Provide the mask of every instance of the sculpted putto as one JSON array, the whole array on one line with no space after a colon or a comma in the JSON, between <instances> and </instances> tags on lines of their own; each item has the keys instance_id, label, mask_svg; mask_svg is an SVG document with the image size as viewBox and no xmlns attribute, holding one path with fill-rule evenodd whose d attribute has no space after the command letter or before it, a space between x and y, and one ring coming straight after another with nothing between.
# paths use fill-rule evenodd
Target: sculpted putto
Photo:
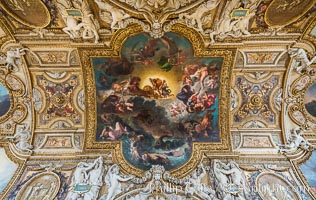
<instances>
[{"instance_id":1,"label":"sculpted putto","mask_svg":"<svg viewBox=\"0 0 316 200\"><path fill-rule=\"evenodd\" d=\"M27 48L12 48L6 52L6 55L0 55L0 64L5 64L8 70L11 71L15 72L19 70L19 69L18 65L22 63L21 57L24 55L25 55Z\"/></svg>"},{"instance_id":2,"label":"sculpted putto","mask_svg":"<svg viewBox=\"0 0 316 200\"><path fill-rule=\"evenodd\" d=\"M289 48L288 51L289 55L297 62L293 64L293 69L297 71L296 72L300 74L309 73L310 75L314 75L315 73L311 65L313 63L316 61L316 56L315 56L311 59L309 59L307 53L304 49L300 48Z\"/></svg>"},{"instance_id":3,"label":"sculpted putto","mask_svg":"<svg viewBox=\"0 0 316 200\"><path fill-rule=\"evenodd\" d=\"M220 1L221 0L209 0L206 2L201 4L196 10L196 11L191 14L183 13L185 14L180 14L179 17L181 19L185 19L186 24L190 27L194 28L201 32L204 32L202 25L203 25L202 20L203 22L203 17L205 14L205 13L210 11L217 7Z\"/></svg>"},{"instance_id":4,"label":"sculpted putto","mask_svg":"<svg viewBox=\"0 0 316 200\"><path fill-rule=\"evenodd\" d=\"M291 137L288 142L287 144L281 145L283 144L278 144L280 154L281 153L290 153L294 152L299 148L309 151L311 144L306 140L305 139L302 135L302 129L298 129L296 130L292 129L291 132Z\"/></svg>"}]
</instances>

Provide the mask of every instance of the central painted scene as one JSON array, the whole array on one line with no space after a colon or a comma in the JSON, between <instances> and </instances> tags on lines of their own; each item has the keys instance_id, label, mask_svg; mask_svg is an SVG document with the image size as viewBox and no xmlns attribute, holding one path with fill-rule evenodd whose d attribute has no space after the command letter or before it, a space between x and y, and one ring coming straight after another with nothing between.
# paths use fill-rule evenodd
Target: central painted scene
<instances>
[{"instance_id":1,"label":"central painted scene","mask_svg":"<svg viewBox=\"0 0 316 200\"><path fill-rule=\"evenodd\" d=\"M97 118L96 141L101 142L122 141L123 155L129 163L141 169L147 170L153 165L162 165L168 170L174 169L182 165L190 159L194 142L207 143L220 142L219 124L218 119L221 70L224 58L218 57L195 57L192 46L188 39L178 34L169 32L160 38L155 39L144 33L128 38L122 46L120 58L106 57L92 57L97 99Z\"/></svg>"}]
</instances>

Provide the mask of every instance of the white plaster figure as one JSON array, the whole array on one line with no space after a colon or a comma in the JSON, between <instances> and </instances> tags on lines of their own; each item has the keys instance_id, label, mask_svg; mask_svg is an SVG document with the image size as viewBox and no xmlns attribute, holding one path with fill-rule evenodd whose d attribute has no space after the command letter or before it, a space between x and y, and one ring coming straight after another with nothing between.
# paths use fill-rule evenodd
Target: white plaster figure
<instances>
[{"instance_id":1,"label":"white plaster figure","mask_svg":"<svg viewBox=\"0 0 316 200\"><path fill-rule=\"evenodd\" d=\"M66 198L66 200L75 200L79 199L86 200L96 200L98 197L100 188L103 186L103 178L104 172L103 159L100 155L100 157L96 159L93 163L88 163L82 162L78 163L78 164L72 176L70 185ZM75 191L75 187L78 185L88 185L90 190L82 192L80 191Z\"/></svg>"},{"instance_id":2,"label":"white plaster figure","mask_svg":"<svg viewBox=\"0 0 316 200\"><path fill-rule=\"evenodd\" d=\"M135 177L133 176L126 177L121 176L119 170L119 166L115 164L109 168L106 176L105 177L105 182L108 188L108 193L102 196L101 199L104 200L114 200L116 195L122 192L122 187L120 182L125 182L130 180Z\"/></svg>"},{"instance_id":3,"label":"white plaster figure","mask_svg":"<svg viewBox=\"0 0 316 200\"><path fill-rule=\"evenodd\" d=\"M297 73L301 74L306 73L306 72L312 74L310 75L314 75L315 72L311 66L312 62L313 64L316 60L316 56L309 60L307 53L304 49L300 48L289 48L288 51L289 55L297 62L293 64L293 69L296 70Z\"/></svg>"},{"instance_id":4,"label":"white plaster figure","mask_svg":"<svg viewBox=\"0 0 316 200\"><path fill-rule=\"evenodd\" d=\"M7 69L10 71L17 72L19 69L18 65L21 64L22 64L21 56L25 55L25 51L29 49L26 48L12 48L6 52L6 55L0 55L0 64L6 64Z\"/></svg>"},{"instance_id":5,"label":"white plaster figure","mask_svg":"<svg viewBox=\"0 0 316 200\"><path fill-rule=\"evenodd\" d=\"M216 8L220 1L221 0L208 0L200 5L196 10L196 11L191 14L183 13L185 14L180 14L179 17L181 19L185 19L186 24L190 27L194 28L201 32L204 32L202 25L204 24L202 22L204 14L215 8Z\"/></svg>"},{"instance_id":6,"label":"white plaster figure","mask_svg":"<svg viewBox=\"0 0 316 200\"><path fill-rule=\"evenodd\" d=\"M18 128L17 127L17 131L12 138L12 136L5 137L10 140L10 139L14 141L11 142L14 142L16 147L21 151L32 152L33 147L30 143L31 136L31 132L29 128L26 124L23 124L23 126Z\"/></svg>"},{"instance_id":7,"label":"white plaster figure","mask_svg":"<svg viewBox=\"0 0 316 200\"><path fill-rule=\"evenodd\" d=\"M309 149L311 146L311 144L306 140L305 139L302 135L302 129L298 129L296 130L292 129L291 132L291 137L288 142L288 143L283 145L281 144L277 144L277 145L279 148L279 152L282 153L290 153L294 152L299 148L309 151Z\"/></svg>"},{"instance_id":8,"label":"white plaster figure","mask_svg":"<svg viewBox=\"0 0 316 200\"><path fill-rule=\"evenodd\" d=\"M130 16L121 9L115 7L101 0L95 0L95 1L101 10L107 13L107 14L105 15L103 12L101 16L104 15L108 17L103 17L102 19L106 22L111 24L111 29L119 29L124 28L124 20L128 18L130 18ZM106 15L109 14L111 15L109 16Z\"/></svg>"}]
</instances>

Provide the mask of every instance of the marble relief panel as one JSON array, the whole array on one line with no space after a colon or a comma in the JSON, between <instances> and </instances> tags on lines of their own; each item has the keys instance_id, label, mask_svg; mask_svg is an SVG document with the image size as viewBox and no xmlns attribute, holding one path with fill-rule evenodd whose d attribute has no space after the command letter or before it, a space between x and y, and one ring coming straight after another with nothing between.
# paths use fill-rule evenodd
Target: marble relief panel
<instances>
[{"instance_id":1,"label":"marble relief panel","mask_svg":"<svg viewBox=\"0 0 316 200\"><path fill-rule=\"evenodd\" d=\"M244 135L243 138L243 142L241 147L244 148L273 148L274 146L271 141L271 138L269 136L265 136L249 135Z\"/></svg>"},{"instance_id":2,"label":"marble relief panel","mask_svg":"<svg viewBox=\"0 0 316 200\"><path fill-rule=\"evenodd\" d=\"M284 178L282 176L275 173L270 173L266 172L259 175L256 180L256 187L258 188L259 196L263 199L269 199L273 200L280 199L289 199L287 200L294 199L299 200L301 199L297 192L296 193L296 188L293 187L291 183L290 183Z\"/></svg>"}]
</instances>

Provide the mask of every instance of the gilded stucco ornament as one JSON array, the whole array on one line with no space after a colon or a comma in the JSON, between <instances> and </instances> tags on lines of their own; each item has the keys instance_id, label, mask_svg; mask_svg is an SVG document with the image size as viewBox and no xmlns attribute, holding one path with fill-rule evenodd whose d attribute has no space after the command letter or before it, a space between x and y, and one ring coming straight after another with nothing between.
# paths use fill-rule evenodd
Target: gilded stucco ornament
<instances>
[{"instance_id":1,"label":"gilded stucco ornament","mask_svg":"<svg viewBox=\"0 0 316 200\"><path fill-rule=\"evenodd\" d=\"M6 1L2 1L0 2L1 8L3 8L8 14L21 23L27 26L34 28L41 28L45 27L49 24L51 19L49 11L43 2L40 0L27 1L23 0L20 1L16 0L10 0Z\"/></svg>"},{"instance_id":2,"label":"gilded stucco ornament","mask_svg":"<svg viewBox=\"0 0 316 200\"><path fill-rule=\"evenodd\" d=\"M292 1L284 0L273 0L271 4L268 6L264 19L265 21L269 26L278 28L279 27L283 27L288 25L296 21L312 8L316 1L312 0L298 0Z\"/></svg>"},{"instance_id":3,"label":"gilded stucco ornament","mask_svg":"<svg viewBox=\"0 0 316 200\"><path fill-rule=\"evenodd\" d=\"M290 184L300 183L301 178L292 174L289 159L296 159L299 152L303 163L309 157L313 142L315 125L315 117L308 110L303 102L315 83L315 77L310 73L314 67L310 50L304 49L307 60L298 56L302 51L295 48L291 63L297 64L287 68L288 56L281 62L282 52L300 33L291 30L292 35L282 35L281 31L288 31L288 27L268 27L269 33L260 33L262 27L257 28L249 1L165 0L88 0L91 11L95 16L84 22L83 16L89 16L82 6L76 6L76 1L60 0L54 1L42 0L56 5L60 3L67 6L59 6L57 12L63 13L58 24L36 29L11 27L13 36L30 50L23 50L22 46L11 49L14 53L23 55L9 64L6 60L8 48L3 51L0 72L0 82L9 94L10 105L4 114L0 116L0 134L13 142L5 147L7 152L12 151L28 158L27 166L18 170L0 197L5 199L13 197L10 193L18 194L17 199L35 198L36 191L41 191L37 198L48 199L127 199L131 200L164 199L255 199L287 196L282 191L278 195L261 193L256 196L254 191L269 187L269 179L279 172L293 180L278 183L293 190ZM96 101L94 73L92 69L91 57L103 57L120 59L125 53L120 50L128 38L144 32L152 40L166 36L172 32L188 38L192 43L196 59L211 57L224 58L220 79L221 97L220 101L219 124L221 128L220 141L215 143L194 143L191 157L182 166L169 170L160 165L154 165L149 169L141 169L129 164L124 156L123 142L96 142ZM267 123L260 117L252 117L235 124L230 118L243 103L243 97L235 86L234 76L248 76L251 85L256 84L260 86L259 91L255 87L242 111L250 110L254 113L275 112L275 124ZM45 164L38 168L32 168L33 164L51 163L64 165L53 170L65 174L67 178L59 180L54 174L45 172L33 179L27 178L46 168L51 168ZM293 137L282 142L282 133L289 136L290 132L282 129L293 121L294 126L310 128L301 133L300 143ZM263 171L260 167L246 168L255 163L265 165L263 168L276 170L267 176L258 177L259 187L250 179L251 175ZM231 12L248 13L238 18L230 15L226 22L232 28L225 29L222 20L226 2L231 6ZM269 90L261 86L272 76L279 76L279 83L273 87L270 95L263 95ZM50 91L49 84L66 91L68 83L75 87L72 92ZM216 45L206 48L209 34L207 28L215 32L213 38ZM31 65L24 68L19 64L23 61L24 53L34 58L27 61ZM22 71L31 73L29 79L34 84L28 87L26 79L21 79ZM242 49L244 61L234 57L237 49ZM275 144L280 144L280 151L284 151L287 157L276 153ZM92 44L98 39L94 28L105 46ZM212 79L205 79L205 86L218 87L212 84ZM281 112L286 113L292 120L283 120ZM173 108L175 115L182 108L176 104ZM291 191L292 198L299 199L301 195ZM24 126L26 116L33 124ZM76 113L80 115L80 125L76 116L69 113ZM241 10L237 5L241 2L246 2ZM290 73L290 78L286 77L290 67L294 67ZM203 159L203 154L208 155L212 160ZM126 135L133 139L137 140L134 134ZM68 116L55 118L65 113L68 112ZM294 82L287 82L291 77L295 78ZM138 154L133 154L134 159L139 159ZM16 156L8 154L16 162ZM73 42L69 42L69 37L74 37ZM76 54L79 48L80 60ZM71 81L66 78L75 75ZM55 120L42 118L50 116ZM102 28L98 29L97 19ZM258 154L261 147L263 154ZM67 4L74 3L73 8Z\"/></svg>"},{"instance_id":4,"label":"gilded stucco ornament","mask_svg":"<svg viewBox=\"0 0 316 200\"><path fill-rule=\"evenodd\" d=\"M314 112L310 110L313 100L313 86L315 82L315 70L312 65L315 62L316 58L315 56L309 57L307 49L300 48L295 46L288 49L288 53L292 58L291 66L289 70L288 77L288 81L291 81L286 85L290 85L286 91L287 91L285 98L286 105L285 109L289 110L288 114L291 120L296 124L303 129L315 129L316 120L312 113ZM287 138L291 138L289 134Z\"/></svg>"},{"instance_id":5,"label":"gilded stucco ornament","mask_svg":"<svg viewBox=\"0 0 316 200\"><path fill-rule=\"evenodd\" d=\"M219 0L198 1L194 2L188 1L175 1L153 0L129 1L121 0L120 2L116 1L94 0L100 9L100 16L103 21L109 24L112 31L124 28L129 24L134 23L138 24L142 27L144 31L149 33L153 38L159 38L163 36L165 32L170 31L170 26L176 23L183 23L192 28L193 28L202 33L204 32L202 25L212 18L212 16L209 12L217 7L220 2ZM179 19L166 20L173 14L179 15ZM189 14L188 11L195 8L197 7L193 14ZM141 16L147 21L145 22L137 17L134 16Z\"/></svg>"},{"instance_id":6,"label":"gilded stucco ornament","mask_svg":"<svg viewBox=\"0 0 316 200\"><path fill-rule=\"evenodd\" d=\"M28 111L27 104L29 103L29 99L25 98L26 92L26 88L24 84L21 79L7 70L5 66L0 69L0 83L2 92L6 91L7 96L2 96L1 102L2 106L2 110L4 109L8 110L6 112L1 114L0 119L0 134L14 134L16 125L22 122L26 118Z\"/></svg>"}]
</instances>

